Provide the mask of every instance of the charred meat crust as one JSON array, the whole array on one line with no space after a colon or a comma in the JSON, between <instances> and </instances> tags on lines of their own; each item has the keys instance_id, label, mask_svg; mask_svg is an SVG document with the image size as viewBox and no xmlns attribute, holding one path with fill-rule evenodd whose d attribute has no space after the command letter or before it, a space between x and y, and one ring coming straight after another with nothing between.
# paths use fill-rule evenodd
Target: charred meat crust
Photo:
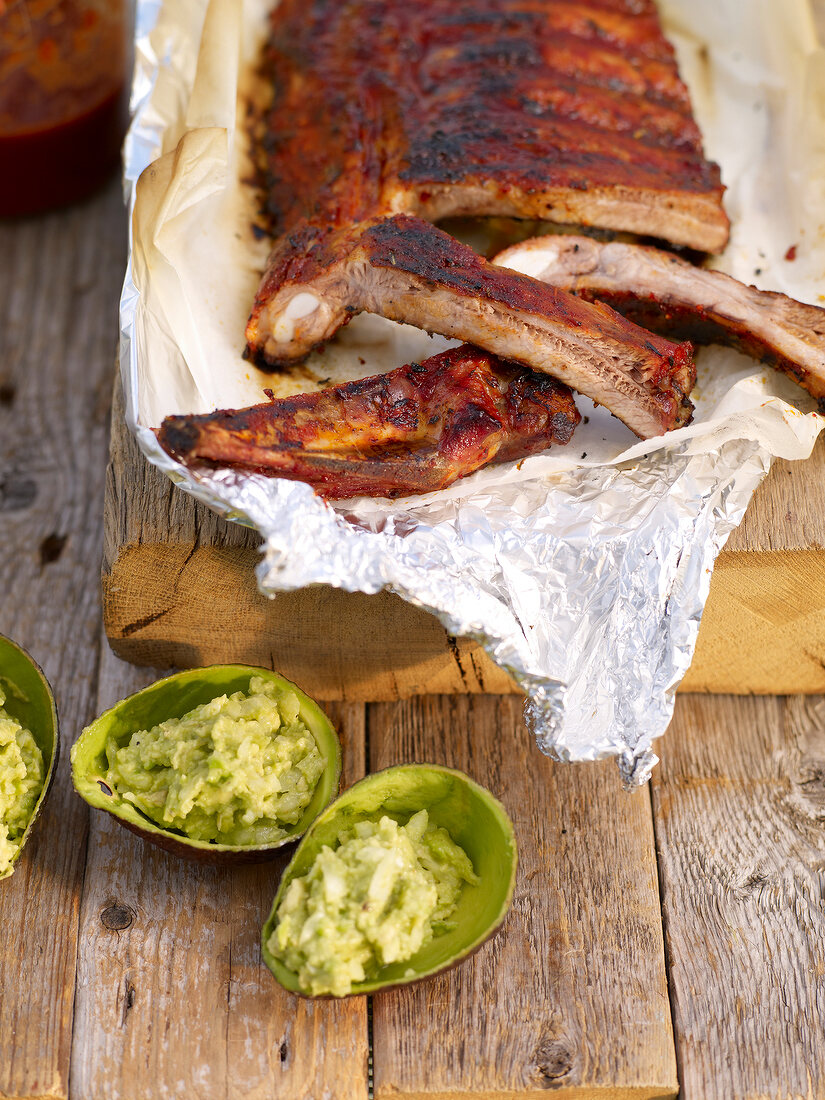
<instances>
[{"instance_id":1,"label":"charred meat crust","mask_svg":"<svg viewBox=\"0 0 825 1100\"><path fill-rule=\"evenodd\" d=\"M599 337L615 341L626 355L635 357L633 368L652 391L670 394L676 379L680 399L689 393L695 380L690 347L663 341L640 328L630 327L613 311L597 303L585 312L577 307L579 299L530 277L509 271L505 278L501 268L487 262L470 249L429 224L413 217L399 216L378 223L366 231L363 241L372 266L400 270L468 299L498 303L516 314L546 316L584 336L596 331Z\"/></svg>"},{"instance_id":2,"label":"charred meat crust","mask_svg":"<svg viewBox=\"0 0 825 1100\"><path fill-rule=\"evenodd\" d=\"M362 309L472 342L558 377L607 407L644 438L688 422L693 371L688 345L664 347L622 325L600 306L585 319L564 298L552 298L528 283L492 275L422 225L448 215L499 214L630 230L709 250L724 247L728 233L718 167L705 159L687 93L651 0L475 0L471 6L440 0L283 0L272 14L263 72L274 90L260 159L271 225L277 239L247 326L247 356L265 369L299 361ZM396 269L403 254L407 286ZM395 248L395 265L381 266Z\"/></svg>"},{"instance_id":3,"label":"charred meat crust","mask_svg":"<svg viewBox=\"0 0 825 1100\"><path fill-rule=\"evenodd\" d=\"M497 302L515 311L552 317L560 323L585 333L594 328L648 354L638 366L654 384L667 383L673 368L674 346L670 342L650 337L649 333L628 326L612 311L601 307L581 309L581 300L531 277L514 272L506 273L445 233L416 218L399 216L378 223L365 232L363 242L372 266L400 270L466 298Z\"/></svg>"},{"instance_id":4,"label":"charred meat crust","mask_svg":"<svg viewBox=\"0 0 825 1100\"><path fill-rule=\"evenodd\" d=\"M356 237L352 232L318 239L298 265L291 260L277 270L282 277L289 270L297 275L297 282L282 280L278 289L267 287L259 299L247 330L250 353L258 364L275 370L303 356L317 343L326 339L354 313L364 310L477 344L498 355L552 375L607 407L641 437L650 437L687 423L693 410L687 396L696 380L690 344L674 344L633 325L605 305L587 303L532 278L488 263L469 248L427 222L404 214L367 224ZM289 320L289 305L301 296L309 297L318 306L294 321Z\"/></svg>"},{"instance_id":5,"label":"charred meat crust","mask_svg":"<svg viewBox=\"0 0 825 1100\"><path fill-rule=\"evenodd\" d=\"M313 393L273 401L242 410L166 418L157 435L161 444L171 455L186 463L206 461L235 464L265 473L309 482L322 495L331 499L360 495L397 496L440 489L487 464L522 458L555 444L567 444L580 417L568 388L559 383L466 345L391 372Z\"/></svg>"},{"instance_id":6,"label":"charred meat crust","mask_svg":"<svg viewBox=\"0 0 825 1100\"><path fill-rule=\"evenodd\" d=\"M273 13L263 72L274 90L260 166L268 182L268 208L275 234L286 235L305 222L338 230L375 217L406 211L432 220L451 214L502 214L581 223L663 236L670 241L712 251L724 247L728 231L718 167L706 160L672 48L663 35L654 4L635 0L478 0L468 6L448 0L284 0Z\"/></svg>"},{"instance_id":7,"label":"charred meat crust","mask_svg":"<svg viewBox=\"0 0 825 1100\"><path fill-rule=\"evenodd\" d=\"M519 254L529 253L546 260L542 269L530 264L541 281L576 294L587 301L602 300L638 325L674 339L689 340L695 344L721 344L731 346L786 373L820 402L825 401L825 309L796 301L783 294L746 285L724 273L695 266L669 252L646 246L611 242L601 243L590 238L567 235L555 238L535 238L507 250L495 259L505 266Z\"/></svg>"}]
</instances>

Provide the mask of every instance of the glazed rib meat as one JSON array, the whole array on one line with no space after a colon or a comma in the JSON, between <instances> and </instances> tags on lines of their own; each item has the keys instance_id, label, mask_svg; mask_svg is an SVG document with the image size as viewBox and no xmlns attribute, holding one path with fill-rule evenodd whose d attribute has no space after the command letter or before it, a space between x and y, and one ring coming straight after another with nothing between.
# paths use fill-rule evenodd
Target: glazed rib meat
<instances>
[{"instance_id":1,"label":"glazed rib meat","mask_svg":"<svg viewBox=\"0 0 825 1100\"><path fill-rule=\"evenodd\" d=\"M275 400L248 409L166 418L157 435L166 451L185 463L204 461L240 465L273 475L306 481L328 499L367 495L391 497L440 489L489 463L518 459L569 440L580 417L568 388L546 376L537 374L472 347L463 346L384 374L313 393Z\"/></svg>"},{"instance_id":2,"label":"glazed rib meat","mask_svg":"<svg viewBox=\"0 0 825 1100\"><path fill-rule=\"evenodd\" d=\"M304 358L317 342L329 339L347 314L365 308L396 316L384 303L375 263L363 262L379 222L394 219L396 233L415 241L432 290L450 297L450 281L435 274L442 246L420 230L420 223L454 215L503 215L580 223L652 234L708 251L724 247L728 231L717 167L706 161L686 93L651 0L398 0L284 0L273 12L264 68L274 94L264 125L263 166L275 246L246 330L246 352L259 366L277 368ZM628 363L638 339L627 330L628 349L621 358L623 377L614 391L603 371L591 393L591 376L579 370L582 392L608 405L643 437L683 423L682 411L637 415L627 376L638 375L644 388L649 374L647 362ZM570 328L573 345L582 332L600 333L605 315L570 323L570 307L559 297L545 318L556 334L544 361L561 362L564 326ZM450 333L541 369L535 352L520 354L537 333L519 334L513 319L508 346L471 327ZM479 297L473 307L476 315L499 311L503 296ZM422 307L408 304L404 308L422 313L421 326L443 332Z\"/></svg>"},{"instance_id":3,"label":"glazed rib meat","mask_svg":"<svg viewBox=\"0 0 825 1100\"><path fill-rule=\"evenodd\" d=\"M718 167L705 159L686 88L679 76L672 47L665 38L652 0L284 0L273 11L263 73L274 90L264 143L269 209L277 235L332 232L393 213L408 213L433 221L452 215L507 215L633 231L711 252L725 247L728 231Z\"/></svg>"},{"instance_id":4,"label":"glazed rib meat","mask_svg":"<svg viewBox=\"0 0 825 1100\"><path fill-rule=\"evenodd\" d=\"M696 379L690 344L674 344L633 325L603 304L590 304L534 279L488 263L467 247L429 223L404 215L375 221L341 247L335 239L328 248L316 248L300 259L290 256L272 269L250 322L266 363L287 363L307 347L323 341L356 313L364 310L447 336L473 342L499 355L551 375L608 408L642 438L658 435L689 421L693 407L687 397Z\"/></svg>"},{"instance_id":5,"label":"glazed rib meat","mask_svg":"<svg viewBox=\"0 0 825 1100\"><path fill-rule=\"evenodd\" d=\"M497 255L495 263L530 270L538 279L592 301L601 299L638 324L676 339L687 339L697 344L719 343L732 346L783 371L818 400L825 401L825 309L795 301L784 294L758 290L723 273L697 267L671 253L654 248L615 242L601 243L585 237L562 235L528 240Z\"/></svg>"}]
</instances>

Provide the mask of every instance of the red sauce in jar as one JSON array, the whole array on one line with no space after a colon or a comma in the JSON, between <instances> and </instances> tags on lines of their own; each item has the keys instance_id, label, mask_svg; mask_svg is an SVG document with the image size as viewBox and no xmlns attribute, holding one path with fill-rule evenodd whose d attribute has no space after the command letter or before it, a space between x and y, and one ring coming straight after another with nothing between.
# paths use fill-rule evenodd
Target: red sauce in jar
<instances>
[{"instance_id":1,"label":"red sauce in jar","mask_svg":"<svg viewBox=\"0 0 825 1100\"><path fill-rule=\"evenodd\" d=\"M75 202L93 193L108 177L118 163L126 115L123 89L109 95L99 104L80 116L47 129L0 137L0 217L20 216Z\"/></svg>"},{"instance_id":2,"label":"red sauce in jar","mask_svg":"<svg viewBox=\"0 0 825 1100\"><path fill-rule=\"evenodd\" d=\"M114 0L30 0L24 5L9 5L0 0L0 217L27 215L80 200L98 188L116 167L127 117L125 3Z\"/></svg>"}]
</instances>

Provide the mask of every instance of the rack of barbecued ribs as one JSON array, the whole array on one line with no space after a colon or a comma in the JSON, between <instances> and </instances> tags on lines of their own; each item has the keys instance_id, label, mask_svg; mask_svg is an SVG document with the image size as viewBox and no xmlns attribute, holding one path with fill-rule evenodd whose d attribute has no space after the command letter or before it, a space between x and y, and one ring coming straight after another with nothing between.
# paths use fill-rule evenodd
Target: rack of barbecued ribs
<instances>
[{"instance_id":1,"label":"rack of barbecued ribs","mask_svg":"<svg viewBox=\"0 0 825 1100\"><path fill-rule=\"evenodd\" d=\"M504 215L644 234L703 251L721 251L729 236L719 169L705 158L687 94L652 0L283 0L273 12L263 68L273 91L260 158L275 243L248 322L246 355L264 370L279 370L299 361L362 310L478 345L496 355L555 378L610 409L642 438L660 434L689 422L695 374L691 346L653 335L600 302L578 299L567 290L489 263L431 223L450 215ZM234 461L300 478L278 459L261 462L260 414L234 439ZM226 447L210 455L201 417L198 432L167 431L161 440L178 458L226 461ZM282 450L283 409L270 407L270 447ZM349 468L360 453L351 435L341 434L340 451ZM378 425L363 456L375 462ZM399 474L396 490L421 491ZM536 440L524 438L524 454L534 451ZM515 455L519 448L511 439L505 453ZM327 480L327 495L342 495ZM185 442L198 438L197 455Z\"/></svg>"}]
</instances>

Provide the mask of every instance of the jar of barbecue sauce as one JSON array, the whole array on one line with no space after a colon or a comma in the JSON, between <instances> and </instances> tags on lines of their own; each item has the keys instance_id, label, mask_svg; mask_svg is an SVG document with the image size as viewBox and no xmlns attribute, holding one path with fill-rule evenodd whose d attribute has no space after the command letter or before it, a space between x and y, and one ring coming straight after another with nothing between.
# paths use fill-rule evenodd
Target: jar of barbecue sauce
<instances>
[{"instance_id":1,"label":"jar of barbecue sauce","mask_svg":"<svg viewBox=\"0 0 825 1100\"><path fill-rule=\"evenodd\" d=\"M92 194L116 168L128 113L127 68L130 0L0 0L0 217L26 215L71 203Z\"/></svg>"}]
</instances>

